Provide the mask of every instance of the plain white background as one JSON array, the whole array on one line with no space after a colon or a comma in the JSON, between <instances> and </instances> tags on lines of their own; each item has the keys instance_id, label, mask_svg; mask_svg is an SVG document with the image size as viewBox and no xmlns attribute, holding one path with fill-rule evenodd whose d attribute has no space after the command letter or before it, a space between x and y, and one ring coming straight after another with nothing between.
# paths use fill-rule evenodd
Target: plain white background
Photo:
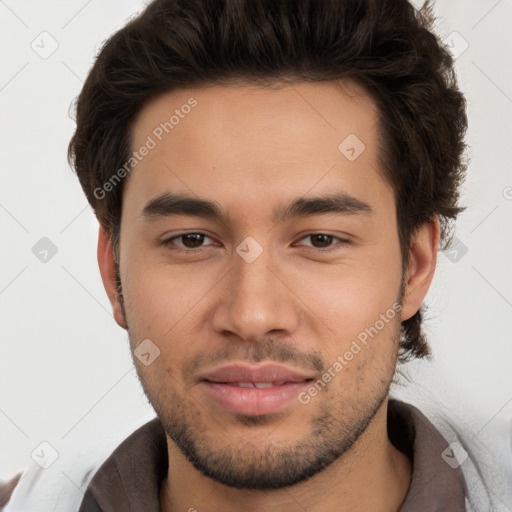
<instances>
[{"instance_id":1,"label":"plain white background","mask_svg":"<svg viewBox=\"0 0 512 512\"><path fill-rule=\"evenodd\" d=\"M32 452L45 440L60 454L77 445L112 448L155 414L147 403L133 368L127 335L113 320L96 262L97 222L66 159L67 145L75 127L69 110L103 41L145 5L138 0L54 0L50 2L0 0L0 157L1 178L0 199L1 246L0 253L0 305L1 339L0 374L0 480L26 468ZM429 389L440 403L449 395L469 405L466 412L475 433L492 431L509 450L512 443L512 276L512 154L512 69L510 64L512 0L437 0L437 33L453 42L460 86L467 98L470 127L467 138L471 163L461 202L469 206L458 222L456 237L461 241L455 253L440 253L437 273L426 303L430 306L427 327L434 356L433 362L418 364L417 385ZM33 249L46 236L58 251L41 262ZM440 378L421 377L425 364Z\"/></svg>"}]
</instances>

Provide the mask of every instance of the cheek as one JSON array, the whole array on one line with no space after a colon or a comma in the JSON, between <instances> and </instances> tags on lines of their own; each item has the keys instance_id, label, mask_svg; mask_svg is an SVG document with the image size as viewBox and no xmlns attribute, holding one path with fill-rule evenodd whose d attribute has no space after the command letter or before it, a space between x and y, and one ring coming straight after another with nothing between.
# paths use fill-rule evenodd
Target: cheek
<instances>
[{"instance_id":1,"label":"cheek","mask_svg":"<svg viewBox=\"0 0 512 512\"><path fill-rule=\"evenodd\" d=\"M148 338L164 348L162 355L170 353L173 358L178 357L181 349L179 344L169 344L174 339L182 339L201 328L199 315L204 307L202 301L208 293L214 292L215 284L220 280L216 273L203 270L192 270L188 265L172 266L160 263L151 263L147 257L135 254L131 257L127 256L125 268L122 269L122 282L126 314L130 331L135 341ZM187 347L192 348L189 342Z\"/></svg>"},{"instance_id":2,"label":"cheek","mask_svg":"<svg viewBox=\"0 0 512 512\"><path fill-rule=\"evenodd\" d=\"M183 291L182 284L176 282L159 272L150 272L150 265L133 266L126 267L126 277L123 281L123 291L125 299L125 307L129 330L129 337L132 350L136 350L137 346L144 340L149 339L158 348L158 355L150 365L145 365L134 356L134 360L138 374L146 393L150 395L154 404L162 403L167 399L160 395L171 385L182 378L179 373L191 344L185 344L180 342L186 335L187 313L192 309L192 302Z\"/></svg>"},{"instance_id":3,"label":"cheek","mask_svg":"<svg viewBox=\"0 0 512 512\"><path fill-rule=\"evenodd\" d=\"M400 265L394 261L385 266L366 265L362 262L353 262L353 264L344 264L327 272L317 272L309 277L303 274L298 282L300 286L297 293L328 327L336 333L353 336L360 330L372 325L384 314L395 305L399 295L401 271Z\"/></svg>"},{"instance_id":4,"label":"cheek","mask_svg":"<svg viewBox=\"0 0 512 512\"><path fill-rule=\"evenodd\" d=\"M398 302L401 272L400 260L390 258L386 262L381 255L383 265L361 260L341 266L335 271L323 275L319 273L312 279L303 279L299 296L307 297L307 305L316 314L310 317L316 325L316 334L328 369L338 362L333 371L337 375L343 375L338 382L353 389L361 375L380 375L381 369L390 367L395 358L399 338L401 306Z\"/></svg>"}]
</instances>

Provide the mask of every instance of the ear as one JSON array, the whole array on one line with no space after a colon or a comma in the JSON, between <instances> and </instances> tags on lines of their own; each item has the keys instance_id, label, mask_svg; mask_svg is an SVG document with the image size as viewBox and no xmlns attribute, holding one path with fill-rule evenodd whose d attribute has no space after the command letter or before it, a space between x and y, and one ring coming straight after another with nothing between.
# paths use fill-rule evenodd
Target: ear
<instances>
[{"instance_id":1,"label":"ear","mask_svg":"<svg viewBox=\"0 0 512 512\"><path fill-rule=\"evenodd\" d=\"M112 307L115 320L122 328L127 329L127 325L124 316L117 289L115 261L109 233L102 225L100 225L98 241L97 255L102 281Z\"/></svg>"},{"instance_id":2,"label":"ear","mask_svg":"<svg viewBox=\"0 0 512 512\"><path fill-rule=\"evenodd\" d=\"M405 286L402 310L402 321L408 320L419 310L430 287L435 271L440 238L440 227L439 218L436 216L430 223L426 223L419 227L412 238L409 255L409 265L406 274Z\"/></svg>"}]
</instances>

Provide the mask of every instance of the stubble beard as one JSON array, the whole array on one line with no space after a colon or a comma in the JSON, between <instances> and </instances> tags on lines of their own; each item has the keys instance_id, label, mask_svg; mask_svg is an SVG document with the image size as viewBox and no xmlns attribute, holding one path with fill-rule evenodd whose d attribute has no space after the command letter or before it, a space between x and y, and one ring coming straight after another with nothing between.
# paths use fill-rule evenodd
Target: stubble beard
<instances>
[{"instance_id":1,"label":"stubble beard","mask_svg":"<svg viewBox=\"0 0 512 512\"><path fill-rule=\"evenodd\" d=\"M339 395L340 403L327 405L324 401L319 402L315 413L311 418L308 431L300 440L286 446L254 444L250 439L252 428L258 428L267 423L277 423L276 432L280 426L271 415L258 416L236 415L236 421L247 428L247 440L232 439L219 446L219 438L226 437L225 433L216 437L211 435L212 422L218 426L214 418L208 418L207 412L192 399L187 399L187 392L178 386L174 390L165 388L164 382L177 381L165 373L159 376L147 374L145 370L136 365L138 375L145 394L160 420L167 435L180 450L190 463L203 475L217 482L232 488L263 491L283 488L303 482L322 471L350 450L368 427L388 396L395 371L397 351L395 351L394 364L384 370L377 389L373 389L371 397L362 404L346 395ZM118 295L126 325L129 326L125 308L120 278L118 274ZM138 337L128 328L131 347ZM395 329L393 344L398 348L399 330Z\"/></svg>"}]
</instances>

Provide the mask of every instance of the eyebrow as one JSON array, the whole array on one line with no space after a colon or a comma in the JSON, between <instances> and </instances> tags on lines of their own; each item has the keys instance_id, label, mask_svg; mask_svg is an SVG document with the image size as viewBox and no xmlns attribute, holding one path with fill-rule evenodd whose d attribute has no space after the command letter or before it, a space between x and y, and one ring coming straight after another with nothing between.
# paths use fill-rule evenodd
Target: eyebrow
<instances>
[{"instance_id":1,"label":"eyebrow","mask_svg":"<svg viewBox=\"0 0 512 512\"><path fill-rule=\"evenodd\" d=\"M373 210L370 205L346 193L337 193L337 194L312 197L299 197L283 208L277 208L273 213L272 222L281 223L291 218L303 217L331 213L344 215L363 214L372 214ZM149 220L159 218L183 215L219 220L228 225L230 216L218 202L206 200L183 194L166 192L148 201L142 211L142 218Z\"/></svg>"}]
</instances>

